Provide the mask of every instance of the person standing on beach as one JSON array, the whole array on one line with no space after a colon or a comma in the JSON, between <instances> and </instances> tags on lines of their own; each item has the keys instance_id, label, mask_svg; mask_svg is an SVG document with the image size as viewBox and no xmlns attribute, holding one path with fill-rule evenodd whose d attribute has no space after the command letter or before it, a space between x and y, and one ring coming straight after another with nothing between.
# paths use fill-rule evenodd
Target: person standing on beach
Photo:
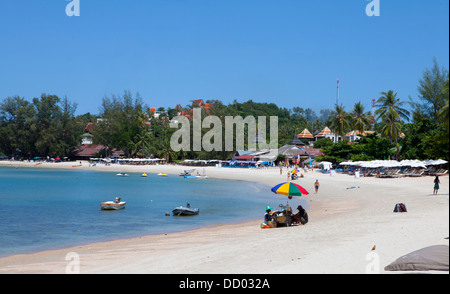
<instances>
[{"instance_id":1,"label":"person standing on beach","mask_svg":"<svg viewBox=\"0 0 450 294\"><path fill-rule=\"evenodd\" d=\"M433 195L437 195L439 188L440 181L438 176L437 175L434 181L434 188Z\"/></svg>"},{"instance_id":2,"label":"person standing on beach","mask_svg":"<svg viewBox=\"0 0 450 294\"><path fill-rule=\"evenodd\" d=\"M319 193L318 192L319 187L320 185L318 180L317 178L314 184L315 188L315 194Z\"/></svg>"}]
</instances>

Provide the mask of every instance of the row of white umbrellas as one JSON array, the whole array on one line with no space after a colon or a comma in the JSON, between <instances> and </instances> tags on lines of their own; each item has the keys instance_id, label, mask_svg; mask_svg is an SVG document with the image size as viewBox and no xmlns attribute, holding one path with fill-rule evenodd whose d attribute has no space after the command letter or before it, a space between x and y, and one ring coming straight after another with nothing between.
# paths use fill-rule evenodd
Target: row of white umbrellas
<instances>
[{"instance_id":1,"label":"row of white umbrellas","mask_svg":"<svg viewBox=\"0 0 450 294\"><path fill-rule=\"evenodd\" d=\"M411 167L426 168L427 166L445 164L449 162L447 161L439 159L437 160L427 160L423 161L417 160L404 160L400 161L392 160L380 160L366 161L344 162L339 165L356 166L365 168L396 167Z\"/></svg>"}]
</instances>

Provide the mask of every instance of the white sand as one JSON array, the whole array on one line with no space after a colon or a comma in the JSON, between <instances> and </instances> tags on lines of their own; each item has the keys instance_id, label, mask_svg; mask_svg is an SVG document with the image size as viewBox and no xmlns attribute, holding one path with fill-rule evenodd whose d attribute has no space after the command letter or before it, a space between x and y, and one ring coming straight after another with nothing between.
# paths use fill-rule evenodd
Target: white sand
<instances>
[{"instance_id":1,"label":"white sand","mask_svg":"<svg viewBox=\"0 0 450 294\"><path fill-rule=\"evenodd\" d=\"M272 229L260 229L260 220L240 224L213 226L188 232L143 237L81 246L59 250L46 251L34 254L12 256L0 259L0 273L66 273L66 268L71 262L66 260L66 253L75 252L80 257L80 273L156 273L209 274L222 273L226 274L299 273L386 273L384 267L402 255L432 245L448 245L449 227L449 176L441 176L441 188L437 196L432 195L434 177L385 179L371 178L356 178L346 175L332 176L310 171L304 178L295 181L310 191L310 195L306 197L311 205L308 211L310 221L307 225ZM270 194L270 187L286 180L286 169L281 176L278 169L251 170L207 167L206 172L209 177L260 182L267 185ZM32 163L0 162L0 165L31 166L38 168L81 168L91 170L158 173L162 172L176 175L190 167L174 166L103 166L89 167L86 162L80 167L71 167L79 163L46 163L36 166ZM395 203L405 202L408 213L393 213ZM316 178L321 182L319 193L315 196L313 185ZM356 189L345 189L352 186L360 186Z\"/></svg>"}]
</instances>

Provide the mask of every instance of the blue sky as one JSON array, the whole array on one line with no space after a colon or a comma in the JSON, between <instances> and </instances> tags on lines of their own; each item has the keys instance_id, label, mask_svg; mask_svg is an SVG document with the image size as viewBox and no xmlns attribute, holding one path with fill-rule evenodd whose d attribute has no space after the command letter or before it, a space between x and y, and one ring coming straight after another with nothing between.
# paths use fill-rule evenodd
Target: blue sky
<instances>
[{"instance_id":1,"label":"blue sky","mask_svg":"<svg viewBox=\"0 0 450 294\"><path fill-rule=\"evenodd\" d=\"M89 112L98 113L103 95L121 95L126 90L139 93L150 107L173 107L178 103L185 105L194 99L218 99L227 104L235 100L242 102L251 99L258 102L272 102L282 107L291 108L296 106L315 109L332 108L336 101L336 78L340 77L340 101L349 111L355 102L360 101L370 110L372 98L378 98L381 91L395 90L403 101L409 97L417 98L418 81L426 67L431 67L435 56L440 65L449 68L449 2L445 0L380 0L380 16L368 17L364 11L369 0L321 1L299 0L229 0L225 1L207 0L80 0L80 16L68 17L65 12L67 0L1 0L0 5L0 99L18 95L30 100L44 93L67 97L78 104L77 114Z\"/></svg>"}]
</instances>

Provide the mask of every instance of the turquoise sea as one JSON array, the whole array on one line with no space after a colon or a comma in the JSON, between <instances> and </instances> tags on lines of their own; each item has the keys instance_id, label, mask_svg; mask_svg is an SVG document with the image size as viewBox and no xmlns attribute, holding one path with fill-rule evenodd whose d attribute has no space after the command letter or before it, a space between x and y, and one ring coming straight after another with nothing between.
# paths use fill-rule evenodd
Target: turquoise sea
<instances>
[{"instance_id":1,"label":"turquoise sea","mask_svg":"<svg viewBox=\"0 0 450 294\"><path fill-rule=\"evenodd\" d=\"M51 249L55 249L102 241L146 235L179 232L217 224L235 223L248 220L262 219L266 205L276 207L281 203L285 204L286 198L272 193L269 187L255 183L210 179L203 180L195 179L186 179L177 175L166 177L159 177L155 174L148 174L147 179L136 173L129 173L129 177L117 177L116 173L75 170L71 171L48 169L18 168L0 167L0 257L22 253L28 253ZM187 202L200 209L200 215L187 217L165 216L165 212L171 212L174 207L181 205L185 206ZM114 199L117 195L127 202L126 209L118 211L100 211L100 202Z\"/></svg>"}]
</instances>

